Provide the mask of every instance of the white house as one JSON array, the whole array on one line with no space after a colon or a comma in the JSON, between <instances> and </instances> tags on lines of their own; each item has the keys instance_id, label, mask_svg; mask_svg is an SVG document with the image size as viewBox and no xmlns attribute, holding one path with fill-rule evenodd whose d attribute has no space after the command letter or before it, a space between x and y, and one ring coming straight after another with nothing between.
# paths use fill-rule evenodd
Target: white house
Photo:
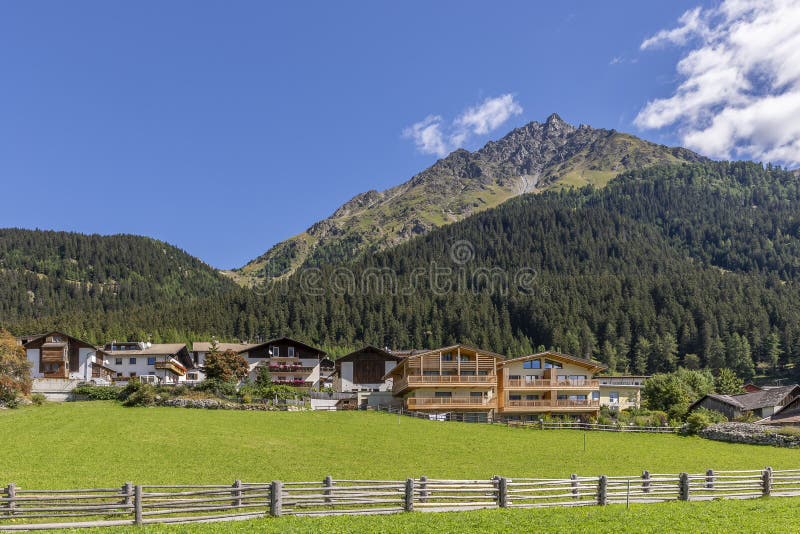
<instances>
[{"instance_id":1,"label":"white house","mask_svg":"<svg viewBox=\"0 0 800 534\"><path fill-rule=\"evenodd\" d=\"M99 352L103 357L104 365L114 371L114 379L119 380L147 376L156 376L159 383L175 384L185 382L189 371L193 366L192 360L185 344L154 344L147 342L118 342L114 341L105 345Z\"/></svg>"},{"instance_id":2,"label":"white house","mask_svg":"<svg viewBox=\"0 0 800 534\"><path fill-rule=\"evenodd\" d=\"M86 342L58 331L53 331L40 335L27 336L20 338L20 342L26 351L27 358L31 365L31 378L66 379L88 381L98 378L108 378L113 371L105 366L95 346Z\"/></svg>"}]
</instances>

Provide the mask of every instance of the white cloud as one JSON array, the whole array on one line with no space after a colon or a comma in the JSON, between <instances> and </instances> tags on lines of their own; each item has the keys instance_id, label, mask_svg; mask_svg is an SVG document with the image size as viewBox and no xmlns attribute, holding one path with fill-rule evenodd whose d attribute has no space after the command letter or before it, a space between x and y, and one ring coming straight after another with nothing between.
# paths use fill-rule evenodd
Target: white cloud
<instances>
[{"instance_id":1,"label":"white cloud","mask_svg":"<svg viewBox=\"0 0 800 534\"><path fill-rule=\"evenodd\" d=\"M742 157L793 165L800 164L800 0L725 0L717 7L707 9L697 8L682 14L677 28L661 31L642 42L641 49L649 49L671 44L685 47L685 54L676 66L681 82L671 96L649 101L633 121L641 128L675 127L686 146L711 156L723 158Z\"/></svg>"},{"instance_id":2,"label":"white cloud","mask_svg":"<svg viewBox=\"0 0 800 534\"><path fill-rule=\"evenodd\" d=\"M478 105L468 108L449 124L446 124L440 115L430 115L424 119L403 130L403 136L413 140L418 150L423 153L444 156L453 150L462 146L471 137L475 135L484 135L495 130L513 116L521 114L523 110L511 94L506 94L493 98L488 98Z\"/></svg>"},{"instance_id":3,"label":"white cloud","mask_svg":"<svg viewBox=\"0 0 800 534\"><path fill-rule=\"evenodd\" d=\"M434 154L443 155L447 153L447 148L441 128L442 116L429 115L428 117L403 130L404 137L413 139L418 150L427 154Z\"/></svg>"}]
</instances>

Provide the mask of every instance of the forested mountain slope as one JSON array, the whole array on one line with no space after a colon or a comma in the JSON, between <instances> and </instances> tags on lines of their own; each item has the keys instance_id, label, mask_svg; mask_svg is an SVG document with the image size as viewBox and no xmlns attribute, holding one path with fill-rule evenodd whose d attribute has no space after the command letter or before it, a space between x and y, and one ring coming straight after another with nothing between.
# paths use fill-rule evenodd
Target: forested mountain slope
<instances>
[{"instance_id":1,"label":"forested mountain slope","mask_svg":"<svg viewBox=\"0 0 800 534\"><path fill-rule=\"evenodd\" d=\"M459 149L399 186L380 192L374 190L356 196L338 209L328 218L315 224L304 232L278 244L263 255L230 275L248 286L271 277L286 276L301 267L312 267L349 260L363 254L385 249L495 206L517 195L557 188L590 185L602 186L619 173L662 163L693 162L705 159L687 149L662 146L613 130L597 129L584 125L575 127L554 114L543 123L533 122L512 131L500 140L490 142L475 152Z\"/></svg>"},{"instance_id":2,"label":"forested mountain slope","mask_svg":"<svg viewBox=\"0 0 800 534\"><path fill-rule=\"evenodd\" d=\"M237 289L233 283L214 269L174 246L146 237L127 235L104 236L62 232L14 229L0 229L0 324L12 324L41 317L71 317L93 312L102 314L119 310L126 311L138 306L162 307L177 304L191 306L194 300L205 297L218 297ZM67 328L55 320L47 319L53 327Z\"/></svg>"},{"instance_id":3,"label":"forested mountain slope","mask_svg":"<svg viewBox=\"0 0 800 534\"><path fill-rule=\"evenodd\" d=\"M624 173L601 189L564 190L523 196L395 247L350 262L303 269L291 277L256 291L236 290L181 303L79 314L67 311L59 317L17 322L16 329L42 327L62 320L76 328L98 331L141 330L149 332L212 333L221 336L247 338L287 333L327 347L366 343L394 347L431 347L462 341L514 357L543 346L603 360L616 370L641 373L668 370L680 365L735 368L742 376L750 376L757 362L769 367L800 361L800 181L793 173L749 163L709 163L663 166Z\"/></svg>"}]
</instances>

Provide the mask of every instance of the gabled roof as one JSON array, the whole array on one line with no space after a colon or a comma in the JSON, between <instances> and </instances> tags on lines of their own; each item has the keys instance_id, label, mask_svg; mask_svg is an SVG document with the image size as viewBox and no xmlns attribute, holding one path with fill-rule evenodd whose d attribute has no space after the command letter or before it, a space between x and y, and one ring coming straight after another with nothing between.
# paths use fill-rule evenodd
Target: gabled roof
<instances>
[{"instance_id":1,"label":"gabled roof","mask_svg":"<svg viewBox=\"0 0 800 534\"><path fill-rule=\"evenodd\" d=\"M367 345L359 349L337 359L336 362L348 361L352 361L365 352L377 354L387 359L388 360L399 361L403 359L403 357L394 353L387 351L371 345Z\"/></svg>"},{"instance_id":2,"label":"gabled roof","mask_svg":"<svg viewBox=\"0 0 800 534\"><path fill-rule=\"evenodd\" d=\"M310 351L319 353L322 357L327 355L327 353L321 349L318 348L288 337L283 336L278 338L272 339L263 343L253 345L247 350L252 350L258 348L266 346L273 345L284 342L302 347Z\"/></svg>"},{"instance_id":3,"label":"gabled roof","mask_svg":"<svg viewBox=\"0 0 800 534\"><path fill-rule=\"evenodd\" d=\"M800 395L800 386L796 385L777 387L754 392L734 395L707 394L689 407L689 411L699 405L704 399L709 398L713 399L743 411L750 411L768 407L778 406L786 397L792 394L796 395Z\"/></svg>"},{"instance_id":4,"label":"gabled roof","mask_svg":"<svg viewBox=\"0 0 800 534\"><path fill-rule=\"evenodd\" d=\"M96 347L92 344L60 331L50 331L43 334L32 336L22 336L28 338L28 341L22 346L26 347L32 343L38 341L44 337L54 335L58 335L67 338L71 341L86 348L96 349Z\"/></svg>"},{"instance_id":5,"label":"gabled roof","mask_svg":"<svg viewBox=\"0 0 800 534\"><path fill-rule=\"evenodd\" d=\"M250 349L257 346L256 344L242 343L217 343L217 350L220 352L226 352L230 350L238 353L245 352ZM212 342L193 342L192 347L192 351L197 352L209 352L211 349Z\"/></svg>"},{"instance_id":6,"label":"gabled roof","mask_svg":"<svg viewBox=\"0 0 800 534\"><path fill-rule=\"evenodd\" d=\"M394 368L388 372L383 377L384 380L388 379L391 375L396 374L402 369L404 365L412 365L409 362L420 358L426 356L449 352L459 349L465 349L468 351L483 355L492 357L498 360L502 361L505 357L499 354L488 351L463 344L458 344L450 346L434 349L412 355L401 359L400 363Z\"/></svg>"},{"instance_id":7,"label":"gabled roof","mask_svg":"<svg viewBox=\"0 0 800 534\"><path fill-rule=\"evenodd\" d=\"M456 344L451 346L433 349L409 355L406 359L416 358L433 354L443 353L455 350L459 348L489 356L491 356L504 361L506 357L500 354L489 351L464 344Z\"/></svg>"},{"instance_id":8,"label":"gabled roof","mask_svg":"<svg viewBox=\"0 0 800 534\"><path fill-rule=\"evenodd\" d=\"M797 397L786 405L782 407L772 415L756 422L756 424L783 424L800 425L800 397Z\"/></svg>"},{"instance_id":9,"label":"gabled roof","mask_svg":"<svg viewBox=\"0 0 800 534\"><path fill-rule=\"evenodd\" d=\"M505 360L501 365L506 365L510 363L541 358L548 358L562 361L563 362L571 363L591 369L593 369L597 372L607 369L607 366L597 361L569 355L552 351L543 352L516 358Z\"/></svg>"}]
</instances>

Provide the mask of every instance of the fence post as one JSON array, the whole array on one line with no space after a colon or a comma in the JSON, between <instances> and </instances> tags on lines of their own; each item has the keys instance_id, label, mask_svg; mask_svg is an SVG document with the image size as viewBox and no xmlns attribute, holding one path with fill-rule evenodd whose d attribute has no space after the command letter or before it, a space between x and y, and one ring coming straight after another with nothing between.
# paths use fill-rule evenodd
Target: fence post
<instances>
[{"instance_id":1,"label":"fence post","mask_svg":"<svg viewBox=\"0 0 800 534\"><path fill-rule=\"evenodd\" d=\"M143 525L142 508L142 486L137 484L134 488L134 525Z\"/></svg>"},{"instance_id":2,"label":"fence post","mask_svg":"<svg viewBox=\"0 0 800 534\"><path fill-rule=\"evenodd\" d=\"M333 487L333 481L331 476L327 475L323 482L324 487L329 488ZM331 503L332 501L330 497L332 494L332 490L327 489L322 492L325 496L324 501L326 503Z\"/></svg>"},{"instance_id":3,"label":"fence post","mask_svg":"<svg viewBox=\"0 0 800 534\"><path fill-rule=\"evenodd\" d=\"M414 479L408 478L405 485L404 506L404 511L409 512L413 511L414 483Z\"/></svg>"},{"instance_id":4,"label":"fence post","mask_svg":"<svg viewBox=\"0 0 800 534\"><path fill-rule=\"evenodd\" d=\"M644 470L641 477L643 482L642 483L642 489L643 493L650 493L651 489L650 474L648 470Z\"/></svg>"},{"instance_id":5,"label":"fence post","mask_svg":"<svg viewBox=\"0 0 800 534\"><path fill-rule=\"evenodd\" d=\"M708 469L706 472L706 482L705 487L708 489L713 489L714 485L715 477L713 469Z\"/></svg>"},{"instance_id":6,"label":"fence post","mask_svg":"<svg viewBox=\"0 0 800 534\"><path fill-rule=\"evenodd\" d=\"M16 495L16 487L14 483L10 483L6 486L5 491L6 496L8 499L8 514L13 516L14 512L15 504L14 500Z\"/></svg>"},{"instance_id":7,"label":"fence post","mask_svg":"<svg viewBox=\"0 0 800 534\"><path fill-rule=\"evenodd\" d=\"M689 474L684 472L679 474L679 500L688 501L689 499Z\"/></svg>"},{"instance_id":8,"label":"fence post","mask_svg":"<svg viewBox=\"0 0 800 534\"><path fill-rule=\"evenodd\" d=\"M599 477L598 483L597 498L597 504L604 507L607 503L607 477L604 475Z\"/></svg>"},{"instance_id":9,"label":"fence post","mask_svg":"<svg viewBox=\"0 0 800 534\"><path fill-rule=\"evenodd\" d=\"M504 477L500 477L498 480L498 506L505 509L508 505L508 496L507 479Z\"/></svg>"},{"instance_id":10,"label":"fence post","mask_svg":"<svg viewBox=\"0 0 800 534\"><path fill-rule=\"evenodd\" d=\"M420 484L419 483L420 489L420 502L424 503L427 502L428 491L427 490L427 476L421 476L419 480Z\"/></svg>"},{"instance_id":11,"label":"fence post","mask_svg":"<svg viewBox=\"0 0 800 534\"><path fill-rule=\"evenodd\" d=\"M242 484L241 480L236 479L232 485L233 491L232 489L232 494L234 498L232 502L232 506L238 508L242 506Z\"/></svg>"},{"instance_id":12,"label":"fence post","mask_svg":"<svg viewBox=\"0 0 800 534\"><path fill-rule=\"evenodd\" d=\"M578 479L577 481L578 475L576 474L572 474L570 475L572 491L571 489L571 491L574 499L578 499L579 498Z\"/></svg>"},{"instance_id":13,"label":"fence post","mask_svg":"<svg viewBox=\"0 0 800 534\"><path fill-rule=\"evenodd\" d=\"M271 485L270 496L270 515L274 517L278 517L282 515L282 486L283 486L281 481L272 481Z\"/></svg>"},{"instance_id":14,"label":"fence post","mask_svg":"<svg viewBox=\"0 0 800 534\"><path fill-rule=\"evenodd\" d=\"M133 505L133 482L126 482L121 486L121 490L124 497L123 498L122 503L129 507Z\"/></svg>"},{"instance_id":15,"label":"fence post","mask_svg":"<svg viewBox=\"0 0 800 534\"><path fill-rule=\"evenodd\" d=\"M767 496L771 494L772 480L772 468L768 466L763 470L762 477L762 495Z\"/></svg>"}]
</instances>

